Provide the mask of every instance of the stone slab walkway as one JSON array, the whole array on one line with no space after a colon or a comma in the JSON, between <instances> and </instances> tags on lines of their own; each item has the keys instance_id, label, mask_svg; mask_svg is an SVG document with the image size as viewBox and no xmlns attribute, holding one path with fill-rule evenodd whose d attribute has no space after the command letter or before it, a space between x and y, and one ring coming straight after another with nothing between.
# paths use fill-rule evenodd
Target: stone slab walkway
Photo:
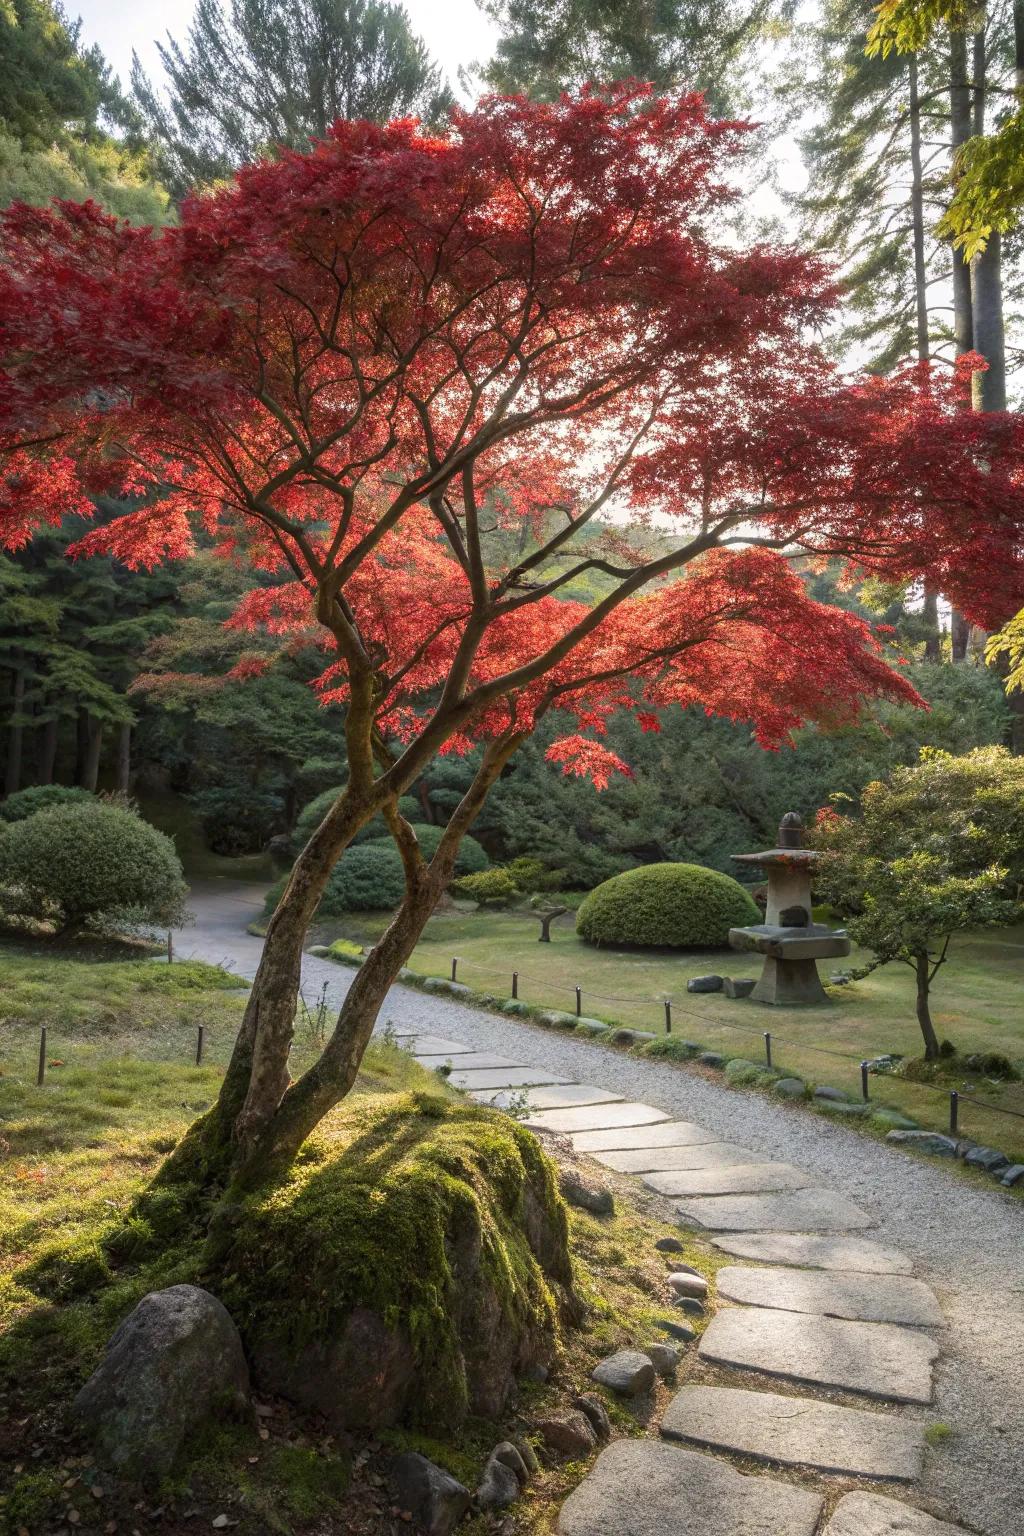
<instances>
[{"instance_id":1,"label":"stone slab walkway","mask_svg":"<svg viewBox=\"0 0 1024 1536\"><path fill-rule=\"evenodd\" d=\"M713 1232L774 1232L847 1231L872 1226L872 1218L847 1197L829 1190L809 1189L792 1193L740 1196L713 1197L683 1201L676 1208L683 1224Z\"/></svg>"},{"instance_id":2,"label":"stone slab walkway","mask_svg":"<svg viewBox=\"0 0 1024 1536\"><path fill-rule=\"evenodd\" d=\"M737 1164L751 1165L771 1161L751 1149L720 1142L698 1142L679 1146L590 1153L596 1161L615 1172L643 1174L649 1171L657 1172L724 1167Z\"/></svg>"},{"instance_id":3,"label":"stone slab walkway","mask_svg":"<svg viewBox=\"0 0 1024 1536\"><path fill-rule=\"evenodd\" d=\"M763 1162L751 1164L741 1162L708 1168L646 1173L641 1181L652 1190L670 1197L684 1196L728 1195L738 1193L779 1192L801 1189L812 1185L813 1181L804 1171L783 1162Z\"/></svg>"},{"instance_id":4,"label":"stone slab walkway","mask_svg":"<svg viewBox=\"0 0 1024 1536\"><path fill-rule=\"evenodd\" d=\"M923 1327L941 1326L943 1317L933 1292L923 1282L904 1276L832 1273L817 1273L798 1269L728 1266L719 1271L717 1278L718 1295L749 1306L766 1307L868 1322L884 1322Z\"/></svg>"},{"instance_id":5,"label":"stone slab walkway","mask_svg":"<svg viewBox=\"0 0 1024 1536\"><path fill-rule=\"evenodd\" d=\"M907 1255L866 1238L841 1236L823 1236L788 1233L774 1234L755 1233L715 1236L715 1246L733 1256L769 1263L882 1275L890 1274L911 1275L914 1263Z\"/></svg>"},{"instance_id":6,"label":"stone slab walkway","mask_svg":"<svg viewBox=\"0 0 1024 1536\"><path fill-rule=\"evenodd\" d=\"M921 1424L879 1412L870 1412L772 1392L702 1386L684 1387L675 1397L662 1419L661 1433L665 1436L768 1461L826 1472L910 1482L920 1478L925 1447Z\"/></svg>"},{"instance_id":7,"label":"stone slab walkway","mask_svg":"<svg viewBox=\"0 0 1024 1536\"><path fill-rule=\"evenodd\" d=\"M826 1527L825 1536L964 1536L963 1528L946 1523L894 1500L871 1493L852 1493L841 1500ZM1007 1532L1007 1536L1018 1536L1021 1528L1018 1524L1017 1532Z\"/></svg>"}]
</instances>

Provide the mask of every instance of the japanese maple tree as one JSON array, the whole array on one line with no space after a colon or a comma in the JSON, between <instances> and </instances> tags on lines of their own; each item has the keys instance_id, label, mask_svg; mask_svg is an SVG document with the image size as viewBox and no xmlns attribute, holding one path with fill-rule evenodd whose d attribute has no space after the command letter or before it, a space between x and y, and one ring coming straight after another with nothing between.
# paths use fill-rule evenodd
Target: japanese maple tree
<instances>
[{"instance_id":1,"label":"japanese maple tree","mask_svg":"<svg viewBox=\"0 0 1024 1536\"><path fill-rule=\"evenodd\" d=\"M207 1168L248 1178L294 1150L351 1086L386 990L417 941L492 782L548 709L567 711L577 728L550 748L551 760L600 784L625 768L600 741L609 711L631 708L653 729L658 709L674 701L749 722L767 747L807 720L845 721L869 698L913 694L859 619L811 601L783 552L798 547L904 580L925 575L980 622L1002 621L1024 597L1019 489L1024 429L1015 418L957 411L963 380L914 371L890 380L844 381L810 339L835 299L820 263L787 248L737 249L723 227L729 171L748 130L709 118L699 97L662 100L631 84L542 104L492 97L433 137L413 123L338 122L323 144L243 169L229 186L184 204L180 226L155 232L119 225L92 206L16 207L6 215L0 285L0 391L7 457L0 495L0 531L11 548L103 491L136 498L134 511L84 537L76 554L111 553L134 568L187 554L201 525L224 556L280 578L248 593L232 622L326 650L321 695L345 705L349 782L300 856L267 932L264 953L219 1102L197 1129ZM356 831L382 814L404 862L406 899L353 981L321 1059L293 1084L287 1073L303 938L333 865ZM481 746L476 774L428 863L397 803L434 755ZM587 574L603 594L589 605L566 595ZM494 564L493 547L525 550ZM236 674L265 665L257 649Z\"/></svg>"}]
</instances>

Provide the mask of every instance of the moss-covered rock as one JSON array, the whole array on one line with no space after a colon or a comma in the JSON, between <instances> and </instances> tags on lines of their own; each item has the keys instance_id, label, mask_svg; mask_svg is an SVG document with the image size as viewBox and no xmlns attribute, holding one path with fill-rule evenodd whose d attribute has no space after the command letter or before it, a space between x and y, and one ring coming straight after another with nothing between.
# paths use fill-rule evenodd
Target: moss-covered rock
<instances>
[{"instance_id":1,"label":"moss-covered rock","mask_svg":"<svg viewBox=\"0 0 1024 1536\"><path fill-rule=\"evenodd\" d=\"M429 1095L402 1095L350 1122L343 1147L325 1133L308 1144L296 1166L276 1185L249 1197L239 1210L219 1292L238 1323L261 1385L323 1413L336 1428L377 1428L397 1424L452 1429L469 1413L493 1417L500 1413L515 1377L554 1358L562 1319L576 1313L565 1213L549 1165L533 1135L512 1121L484 1109Z\"/></svg>"}]
</instances>

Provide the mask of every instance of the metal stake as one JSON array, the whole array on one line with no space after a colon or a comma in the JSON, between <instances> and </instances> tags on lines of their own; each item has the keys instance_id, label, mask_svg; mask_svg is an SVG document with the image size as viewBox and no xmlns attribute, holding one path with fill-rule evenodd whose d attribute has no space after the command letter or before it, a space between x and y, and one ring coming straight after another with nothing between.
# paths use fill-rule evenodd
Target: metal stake
<instances>
[{"instance_id":1,"label":"metal stake","mask_svg":"<svg viewBox=\"0 0 1024 1536\"><path fill-rule=\"evenodd\" d=\"M766 1064L769 1069L772 1068L772 1038L770 1032L765 1031L764 1036L766 1060Z\"/></svg>"},{"instance_id":2,"label":"metal stake","mask_svg":"<svg viewBox=\"0 0 1024 1536\"><path fill-rule=\"evenodd\" d=\"M196 1048L195 1063L199 1067L202 1063L204 1049L205 1029L201 1023L198 1027Z\"/></svg>"},{"instance_id":3,"label":"metal stake","mask_svg":"<svg viewBox=\"0 0 1024 1536\"><path fill-rule=\"evenodd\" d=\"M519 974L517 971L513 971L512 976L512 999L518 999L518 986Z\"/></svg>"},{"instance_id":4,"label":"metal stake","mask_svg":"<svg viewBox=\"0 0 1024 1536\"><path fill-rule=\"evenodd\" d=\"M665 1021L666 1033L671 1034L672 1030L672 1007L671 1000L666 999L664 1003Z\"/></svg>"},{"instance_id":5,"label":"metal stake","mask_svg":"<svg viewBox=\"0 0 1024 1536\"><path fill-rule=\"evenodd\" d=\"M576 1010L576 1016L579 1017L582 1015L582 996L580 986L575 986Z\"/></svg>"},{"instance_id":6,"label":"metal stake","mask_svg":"<svg viewBox=\"0 0 1024 1536\"><path fill-rule=\"evenodd\" d=\"M863 1100L869 1102L869 1086L868 1082L869 1064L868 1060L863 1060L860 1064L862 1092Z\"/></svg>"},{"instance_id":7,"label":"metal stake","mask_svg":"<svg viewBox=\"0 0 1024 1536\"><path fill-rule=\"evenodd\" d=\"M957 1134L958 1130L959 1092L955 1090L951 1090L950 1095L950 1115L949 1126L951 1135Z\"/></svg>"},{"instance_id":8,"label":"metal stake","mask_svg":"<svg viewBox=\"0 0 1024 1536\"><path fill-rule=\"evenodd\" d=\"M45 1080L47 1060L47 1026L42 1026L40 1032L40 1040L37 1079L37 1086L43 1086Z\"/></svg>"}]
</instances>

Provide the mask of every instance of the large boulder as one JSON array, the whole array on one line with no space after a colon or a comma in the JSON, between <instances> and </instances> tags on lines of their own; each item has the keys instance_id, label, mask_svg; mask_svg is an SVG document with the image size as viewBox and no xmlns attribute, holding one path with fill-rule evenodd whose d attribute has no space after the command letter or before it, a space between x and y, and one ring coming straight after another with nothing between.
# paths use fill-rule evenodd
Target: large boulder
<instances>
[{"instance_id":1,"label":"large boulder","mask_svg":"<svg viewBox=\"0 0 1024 1536\"><path fill-rule=\"evenodd\" d=\"M448 1473L418 1453L408 1452L397 1457L391 1467L391 1484L400 1508L411 1515L417 1527L429 1536L447 1536L468 1510L471 1499L469 1490Z\"/></svg>"},{"instance_id":2,"label":"large boulder","mask_svg":"<svg viewBox=\"0 0 1024 1536\"><path fill-rule=\"evenodd\" d=\"M95 1441L100 1458L118 1472L143 1481L157 1481L171 1470L187 1434L214 1412L242 1408L248 1397L249 1375L238 1332L223 1304L208 1291L183 1283L144 1296L111 1337L103 1361L73 1400L72 1411Z\"/></svg>"}]
</instances>

